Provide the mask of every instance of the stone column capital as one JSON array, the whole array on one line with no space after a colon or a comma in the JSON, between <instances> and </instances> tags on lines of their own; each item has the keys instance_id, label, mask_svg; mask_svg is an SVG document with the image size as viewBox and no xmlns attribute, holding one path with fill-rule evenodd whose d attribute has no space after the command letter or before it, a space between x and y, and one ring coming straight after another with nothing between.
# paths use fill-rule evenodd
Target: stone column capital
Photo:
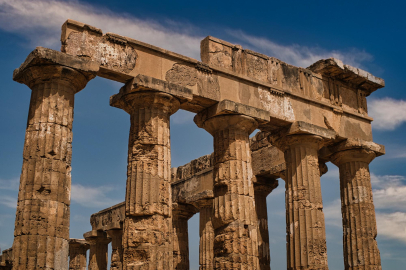
<instances>
[{"instance_id":1,"label":"stone column capital","mask_svg":"<svg viewBox=\"0 0 406 270\"><path fill-rule=\"evenodd\" d=\"M351 149L340 151L335 153L330 157L330 161L337 166L339 166L342 164L350 162L364 162L368 164L376 157L376 153L373 151L365 149L353 148L355 149Z\"/></svg>"},{"instance_id":2,"label":"stone column capital","mask_svg":"<svg viewBox=\"0 0 406 270\"><path fill-rule=\"evenodd\" d=\"M95 77L97 72L99 69L99 63L91 60L79 58L79 57L68 55L64 53L41 47L37 47L34 51L32 51L21 66L13 71L13 80L26 85L31 88L35 85L43 82L47 82L55 80L66 83L73 86L75 93L76 93L83 89L89 81Z\"/></svg>"},{"instance_id":3,"label":"stone column capital","mask_svg":"<svg viewBox=\"0 0 406 270\"><path fill-rule=\"evenodd\" d=\"M268 141L273 145L285 152L290 146L301 144L305 144L312 148L316 148L318 150L324 146L330 143L335 139L336 135L334 131L301 121L295 122L288 128L268 135Z\"/></svg>"},{"instance_id":4,"label":"stone column capital","mask_svg":"<svg viewBox=\"0 0 406 270\"><path fill-rule=\"evenodd\" d=\"M172 211L174 218L182 218L188 220L194 215L198 212L198 211L195 206L194 206L190 204L175 203L175 201L172 205Z\"/></svg>"},{"instance_id":5,"label":"stone column capital","mask_svg":"<svg viewBox=\"0 0 406 270\"><path fill-rule=\"evenodd\" d=\"M70 250L72 247L73 249L76 248L82 248L86 249L86 250L90 248L90 246L88 242L84 239L70 239L69 242L69 246Z\"/></svg>"},{"instance_id":6,"label":"stone column capital","mask_svg":"<svg viewBox=\"0 0 406 270\"><path fill-rule=\"evenodd\" d=\"M217 132L231 128L236 129L247 132L250 135L258 126L257 121L253 118L245 115L231 114L224 114L220 115L207 119L203 124L203 128L212 135L213 135Z\"/></svg>"},{"instance_id":7,"label":"stone column capital","mask_svg":"<svg viewBox=\"0 0 406 270\"><path fill-rule=\"evenodd\" d=\"M279 183L278 180L274 179L275 178L257 176L253 178L254 188L255 194L261 194L265 196L266 196L271 193L274 189L278 187Z\"/></svg>"},{"instance_id":8,"label":"stone column capital","mask_svg":"<svg viewBox=\"0 0 406 270\"><path fill-rule=\"evenodd\" d=\"M335 145L330 147L322 154L330 156L327 158L334 164L338 166L344 163L355 161L365 162L369 164L375 157L380 156L385 154L385 148L383 145L377 144L373 142L364 141L359 139L348 139Z\"/></svg>"},{"instance_id":9,"label":"stone column capital","mask_svg":"<svg viewBox=\"0 0 406 270\"><path fill-rule=\"evenodd\" d=\"M102 231L93 231L95 230L87 232L83 235L86 241L87 242L91 245L102 244L108 244L111 242L111 238L108 237L106 232Z\"/></svg>"}]
</instances>

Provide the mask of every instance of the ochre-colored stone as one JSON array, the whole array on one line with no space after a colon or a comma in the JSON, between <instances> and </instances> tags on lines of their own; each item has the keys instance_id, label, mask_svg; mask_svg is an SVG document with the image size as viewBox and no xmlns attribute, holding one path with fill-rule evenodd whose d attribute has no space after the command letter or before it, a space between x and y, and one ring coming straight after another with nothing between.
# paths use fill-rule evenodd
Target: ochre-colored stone
<instances>
[{"instance_id":1,"label":"ochre-colored stone","mask_svg":"<svg viewBox=\"0 0 406 270\"><path fill-rule=\"evenodd\" d=\"M87 260L86 253L90 246L84 239L70 239L69 242L69 270L86 270L86 264Z\"/></svg>"},{"instance_id":2,"label":"ochre-colored stone","mask_svg":"<svg viewBox=\"0 0 406 270\"><path fill-rule=\"evenodd\" d=\"M376 153L370 150L358 148L344 150L336 153L332 157L332 162L339 167L342 220L343 228L344 262L345 270L378 269L382 269L381 266L380 252L376 240L377 232L375 212L369 168L369 163L376 157Z\"/></svg>"}]
</instances>

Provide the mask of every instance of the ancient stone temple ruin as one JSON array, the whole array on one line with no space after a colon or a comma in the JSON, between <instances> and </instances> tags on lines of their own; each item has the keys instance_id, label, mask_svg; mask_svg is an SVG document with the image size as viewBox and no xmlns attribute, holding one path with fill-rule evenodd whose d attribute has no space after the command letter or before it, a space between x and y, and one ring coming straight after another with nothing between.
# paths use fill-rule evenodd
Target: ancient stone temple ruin
<instances>
[{"instance_id":1,"label":"ancient stone temple ruin","mask_svg":"<svg viewBox=\"0 0 406 270\"><path fill-rule=\"evenodd\" d=\"M375 157L385 154L384 146L372 142L371 119L368 114L366 97L384 85L384 81L360 69L349 66L336 59L323 59L306 68L295 67L276 59L209 36L201 41L201 62L130 38L110 33L103 34L101 29L68 19L62 27L62 52L37 47L13 74L13 79L28 86L32 91L26 132L15 226L13 248L3 252L0 269L81 269L104 270L108 268L108 244L112 244L111 269L154 270L189 269L188 219L200 212L200 228L199 261L201 270L222 269L270 269L270 255L266 198L278 184L278 178L283 179L286 192L286 244L288 269L328 269L326 238L320 178L327 170L325 163L329 161L339 167L342 210L344 269L381 269L380 255L376 240L377 231L369 170L369 164ZM69 239L72 129L75 94L82 90L96 75L125 84L110 100L110 105L126 111L131 119L128 149L128 165L125 201L92 215L90 221L93 230L84 233L84 239ZM213 136L214 152L177 168L171 168L170 117L180 109L195 113L195 124ZM261 130L250 140L250 134L257 129Z\"/></svg>"}]
</instances>

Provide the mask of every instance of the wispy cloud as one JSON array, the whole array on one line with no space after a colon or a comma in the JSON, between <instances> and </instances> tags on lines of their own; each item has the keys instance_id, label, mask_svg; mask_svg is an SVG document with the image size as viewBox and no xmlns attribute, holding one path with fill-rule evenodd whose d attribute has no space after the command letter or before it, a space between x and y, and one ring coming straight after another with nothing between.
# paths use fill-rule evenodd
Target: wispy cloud
<instances>
[{"instance_id":1,"label":"wispy cloud","mask_svg":"<svg viewBox=\"0 0 406 270\"><path fill-rule=\"evenodd\" d=\"M108 193L115 190L117 188L110 186L103 186L97 187L85 186L78 184L73 184L71 188L71 200L85 207L108 207L116 204L121 202L123 200L118 200L108 197Z\"/></svg>"},{"instance_id":2,"label":"wispy cloud","mask_svg":"<svg viewBox=\"0 0 406 270\"><path fill-rule=\"evenodd\" d=\"M405 176L394 175L390 175L378 176L371 173L371 179L374 189L373 191L375 207L378 209L384 209L392 211L401 211L406 213L406 185L402 182L406 180Z\"/></svg>"},{"instance_id":3,"label":"wispy cloud","mask_svg":"<svg viewBox=\"0 0 406 270\"><path fill-rule=\"evenodd\" d=\"M18 178L15 178L11 179L0 179L0 190L5 190L18 191L19 189L19 180Z\"/></svg>"},{"instance_id":4,"label":"wispy cloud","mask_svg":"<svg viewBox=\"0 0 406 270\"><path fill-rule=\"evenodd\" d=\"M406 213L402 212L395 212L393 213L377 213L376 217L377 221L378 231L379 235L392 239L399 240L406 243Z\"/></svg>"},{"instance_id":5,"label":"wispy cloud","mask_svg":"<svg viewBox=\"0 0 406 270\"><path fill-rule=\"evenodd\" d=\"M368 108L369 114L375 119L372 123L372 128L379 130L394 130L405 122L406 122L406 101L401 100L397 100L387 97L382 99L373 99L368 101Z\"/></svg>"},{"instance_id":6,"label":"wispy cloud","mask_svg":"<svg viewBox=\"0 0 406 270\"><path fill-rule=\"evenodd\" d=\"M6 206L10 208L16 209L17 207L17 196L18 195L14 196L5 195L4 194L0 196L0 204Z\"/></svg>"},{"instance_id":7,"label":"wispy cloud","mask_svg":"<svg viewBox=\"0 0 406 270\"><path fill-rule=\"evenodd\" d=\"M112 32L134 38L179 53L198 59L200 58L200 40L204 37L198 34L204 32L201 28L184 22L180 23L169 19L159 21L155 20L140 19L129 14L115 13L101 6L86 4L79 1L70 0L66 1L48 0L16 0L12 1L6 0L0 0L0 29L22 35L28 38L33 46L48 46L56 49L60 46L59 41L61 24L68 18L83 22L100 28L105 32ZM374 59L370 54L362 50L350 49L346 51L328 50L318 47L307 47L294 44L283 45L266 38L249 35L240 30L231 29L223 31L225 36L231 36L237 42L253 50L278 58L291 64L306 67L323 58L335 57L341 59L344 63L358 67L362 67L362 63Z\"/></svg>"}]
</instances>

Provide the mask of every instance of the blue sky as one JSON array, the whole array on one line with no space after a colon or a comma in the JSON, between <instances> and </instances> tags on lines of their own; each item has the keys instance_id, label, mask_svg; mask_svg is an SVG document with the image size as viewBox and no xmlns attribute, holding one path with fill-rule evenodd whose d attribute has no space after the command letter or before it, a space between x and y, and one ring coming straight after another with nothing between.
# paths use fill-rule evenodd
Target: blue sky
<instances>
[{"instance_id":1,"label":"blue sky","mask_svg":"<svg viewBox=\"0 0 406 270\"><path fill-rule=\"evenodd\" d=\"M378 243L381 253L383 269L403 269L406 262L406 150L405 134L406 130L406 79L404 66L406 55L404 51L406 24L404 17L405 4L399 1L268 1L264 2L228 1L100 1L0 0L0 82L0 249L12 246L15 212L30 91L26 86L12 81L12 73L37 45L59 50L60 27L67 18L74 19L100 28L105 32L114 32L198 59L200 50L199 43L208 34L305 68L321 58L336 57L348 64L364 69L386 80L386 87L375 92L368 98L369 114L375 118L373 125L374 141L386 146L387 154L370 163L378 225ZM124 200L126 175L126 163L129 117L124 111L109 106L109 97L118 92L121 84L98 78L89 83L86 89L76 95L75 108L72 172L71 238L81 238L83 233L91 229L89 219L91 214ZM212 137L193 123L193 114L181 110L171 118L172 166L183 165L193 159L212 152ZM321 179L326 219L329 270L343 269L342 240L338 171L334 165L329 164L329 172ZM284 182L280 179L280 186L268 196L268 207L272 269L286 269L284 190ZM190 219L190 249L191 269L198 269L198 215Z\"/></svg>"}]
</instances>

